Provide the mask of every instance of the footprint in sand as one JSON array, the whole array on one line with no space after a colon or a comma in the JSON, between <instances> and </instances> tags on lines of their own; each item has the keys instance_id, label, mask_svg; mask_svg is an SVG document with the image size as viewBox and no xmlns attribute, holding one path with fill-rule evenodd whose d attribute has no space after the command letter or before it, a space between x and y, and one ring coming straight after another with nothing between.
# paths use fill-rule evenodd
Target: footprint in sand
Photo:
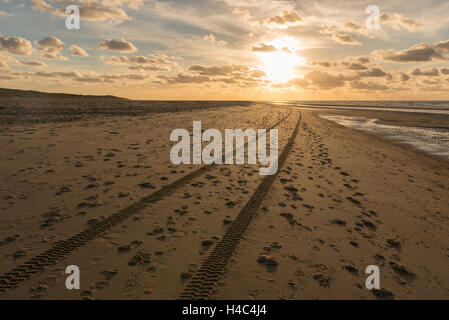
<instances>
[{"instance_id":1,"label":"footprint in sand","mask_svg":"<svg viewBox=\"0 0 449 320\"><path fill-rule=\"evenodd\" d=\"M265 266L268 272L273 273L276 271L279 264L274 257L264 254L260 254L257 260L257 262L260 264Z\"/></svg>"},{"instance_id":2,"label":"footprint in sand","mask_svg":"<svg viewBox=\"0 0 449 320\"><path fill-rule=\"evenodd\" d=\"M372 290L372 292L376 297L377 299L382 300L392 300L394 299L394 295L392 291L388 289L384 288L380 288L382 289L376 289Z\"/></svg>"},{"instance_id":3,"label":"footprint in sand","mask_svg":"<svg viewBox=\"0 0 449 320\"><path fill-rule=\"evenodd\" d=\"M115 269L113 270L107 270L103 271L100 273L103 278L108 281L115 277L118 274L119 270Z\"/></svg>"},{"instance_id":4,"label":"footprint in sand","mask_svg":"<svg viewBox=\"0 0 449 320\"><path fill-rule=\"evenodd\" d=\"M389 263L392 269L400 276L405 279L409 281L413 280L417 277L414 273L410 271L403 265L390 261Z\"/></svg>"}]
</instances>

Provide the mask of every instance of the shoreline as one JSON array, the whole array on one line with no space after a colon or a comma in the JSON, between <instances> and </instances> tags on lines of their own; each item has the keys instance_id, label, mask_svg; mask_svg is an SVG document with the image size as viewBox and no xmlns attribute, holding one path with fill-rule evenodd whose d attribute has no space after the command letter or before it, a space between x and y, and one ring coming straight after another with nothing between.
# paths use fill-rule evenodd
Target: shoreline
<instances>
[{"instance_id":1,"label":"shoreline","mask_svg":"<svg viewBox=\"0 0 449 320\"><path fill-rule=\"evenodd\" d=\"M381 135L366 131L348 127L343 125L327 119L323 119L338 127L356 131L361 134L363 134L373 138L378 139L383 142L385 142L402 148L417 155L428 157L434 160L439 161L443 163L447 163L449 167L449 159L432 154L421 150L413 146L409 143L396 141L390 138ZM436 127L423 127L421 128L439 129L443 129L448 130L449 128L443 127L444 128ZM380 123L388 124L391 125L391 123L385 122L378 119ZM403 125L406 126L408 125Z\"/></svg>"}]
</instances>

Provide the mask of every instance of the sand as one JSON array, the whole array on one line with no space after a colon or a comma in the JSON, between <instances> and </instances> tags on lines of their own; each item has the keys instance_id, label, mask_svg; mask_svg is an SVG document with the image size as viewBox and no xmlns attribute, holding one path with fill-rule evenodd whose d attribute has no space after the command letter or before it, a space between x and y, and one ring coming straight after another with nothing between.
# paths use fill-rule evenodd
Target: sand
<instances>
[{"instance_id":1,"label":"sand","mask_svg":"<svg viewBox=\"0 0 449 320\"><path fill-rule=\"evenodd\" d=\"M268 128L279 121L280 152L285 148L297 124L301 121L282 167L272 183L267 184L266 192L251 221L230 243L236 247L228 259L222 261L224 273L214 279L208 299L447 299L449 287L449 229L448 215L449 163L366 134L345 128L320 118L319 114L335 114L329 111L239 103L178 104L134 102L48 102L44 108L37 102L16 99L18 113L11 112L13 103L2 101L0 133L1 154L0 225L0 276L47 252L58 241L68 239L87 230L95 230L91 240L76 246L69 243L61 244L58 250L38 264L42 268L26 277L14 276L15 287L5 289L1 299L177 299L189 285L189 280L200 274L210 254L218 250L245 206L264 180L256 165L213 166L197 172L202 166L176 166L170 163L170 132L177 128L191 129L193 120L201 120L204 128ZM383 297L365 289L365 268L372 264L380 266ZM78 265L81 271L81 291L69 291L65 287L67 265ZM131 213L110 228L105 227L109 217L135 203ZM138 202L162 189L159 201ZM187 180L181 179L190 173L195 173ZM92 105L102 112L91 112Z\"/></svg>"}]
</instances>

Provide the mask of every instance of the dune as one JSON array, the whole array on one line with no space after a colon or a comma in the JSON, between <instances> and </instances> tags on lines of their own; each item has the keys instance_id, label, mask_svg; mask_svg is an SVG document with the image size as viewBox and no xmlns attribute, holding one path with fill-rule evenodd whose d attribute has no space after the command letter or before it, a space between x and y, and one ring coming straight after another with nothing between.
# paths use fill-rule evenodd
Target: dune
<instances>
[{"instance_id":1,"label":"dune","mask_svg":"<svg viewBox=\"0 0 449 320\"><path fill-rule=\"evenodd\" d=\"M28 90L9 89L5 88L0 88L0 98L28 98L51 99L90 99L113 100L118 99L127 100L127 99L114 96L110 95L85 95L62 93L51 93L38 91Z\"/></svg>"}]
</instances>

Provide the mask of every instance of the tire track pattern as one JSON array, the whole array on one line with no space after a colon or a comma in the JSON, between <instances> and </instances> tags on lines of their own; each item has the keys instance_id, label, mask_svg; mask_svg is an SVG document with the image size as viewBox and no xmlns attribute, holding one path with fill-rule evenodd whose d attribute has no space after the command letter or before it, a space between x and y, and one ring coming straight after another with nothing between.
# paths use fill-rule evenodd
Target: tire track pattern
<instances>
[{"instance_id":1,"label":"tire track pattern","mask_svg":"<svg viewBox=\"0 0 449 320\"><path fill-rule=\"evenodd\" d=\"M248 227L255 216L259 207L278 175L271 176L266 176L260 184L251 198L233 223L227 230L221 241L219 242L211 253L204 261L187 286L180 296L181 300L206 300L211 293L216 283L224 272L227 264L229 260L236 250ZM300 127L302 117L301 114L297 124L287 144L279 158L278 166L280 170L293 146Z\"/></svg>"},{"instance_id":2,"label":"tire track pattern","mask_svg":"<svg viewBox=\"0 0 449 320\"><path fill-rule=\"evenodd\" d=\"M87 244L88 242L100 237L121 223L125 221L131 216L140 212L146 207L151 204L161 200L183 186L217 166L218 165L206 165L162 188L152 194L125 208L72 237L68 239L55 242L50 249L36 256L23 264L16 267L2 276L0 276L0 295L4 294L7 290L18 287L20 283L30 278L47 267L56 264L77 249ZM274 128L291 116L292 109L290 113L273 125L270 129Z\"/></svg>"}]
</instances>

